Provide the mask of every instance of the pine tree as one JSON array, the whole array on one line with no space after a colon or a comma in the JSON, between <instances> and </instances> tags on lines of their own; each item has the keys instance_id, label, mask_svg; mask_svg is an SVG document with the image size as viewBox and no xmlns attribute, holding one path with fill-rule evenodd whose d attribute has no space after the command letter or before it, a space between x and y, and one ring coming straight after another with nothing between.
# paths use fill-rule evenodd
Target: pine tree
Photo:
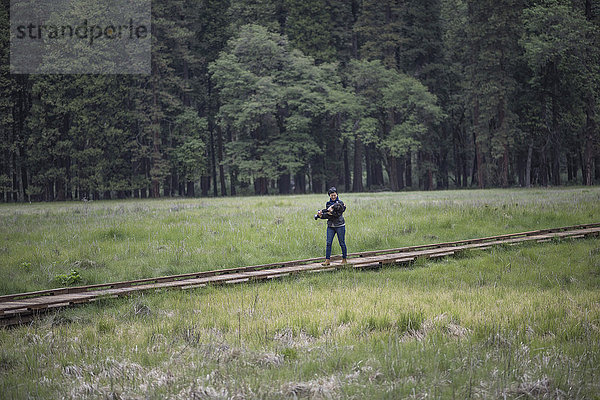
<instances>
[{"instance_id":1,"label":"pine tree","mask_svg":"<svg viewBox=\"0 0 600 400\"><path fill-rule=\"evenodd\" d=\"M525 52L525 58L532 72L530 83L532 90L538 93L537 99L541 104L535 108L540 114L535 117L542 122L537 125L548 134L538 134L543 140L540 151L541 163L541 183L545 184L549 177L554 185L560 185L560 161L566 148L580 155L584 184L591 184L594 141L598 140L595 109L597 109L600 78L598 43L600 43L598 28L582 12L573 10L568 2L552 1L529 8L524 15L526 32L522 41Z\"/></svg>"},{"instance_id":2,"label":"pine tree","mask_svg":"<svg viewBox=\"0 0 600 400\"><path fill-rule=\"evenodd\" d=\"M524 7L523 0L508 0L503 2L467 1L468 8L469 60L468 65L470 85L468 91L472 104L472 126L476 152L478 185L482 187L487 184L507 186L509 182L509 173L510 153L514 137L518 135L516 115L511 107L516 91L516 82L514 78L515 60L519 57L520 16Z\"/></svg>"},{"instance_id":3,"label":"pine tree","mask_svg":"<svg viewBox=\"0 0 600 400\"><path fill-rule=\"evenodd\" d=\"M24 173L23 163L27 156L23 152L24 138L24 120L29 107L29 103L27 94L29 83L27 77L10 75L9 52L9 28L8 7L4 3L0 7L0 155L0 189L3 194L3 201L24 201L23 177Z\"/></svg>"}]
</instances>

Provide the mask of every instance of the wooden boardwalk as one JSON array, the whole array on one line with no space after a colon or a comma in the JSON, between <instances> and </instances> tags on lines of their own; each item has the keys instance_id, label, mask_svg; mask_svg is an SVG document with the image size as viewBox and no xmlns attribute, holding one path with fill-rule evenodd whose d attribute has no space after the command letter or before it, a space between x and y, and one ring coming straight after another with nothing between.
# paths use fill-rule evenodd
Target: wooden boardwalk
<instances>
[{"instance_id":1,"label":"wooden boardwalk","mask_svg":"<svg viewBox=\"0 0 600 400\"><path fill-rule=\"evenodd\" d=\"M600 235L600 223L590 224L540 230L458 241L348 254L348 266L341 266L340 257L332 257L332 265L324 266L320 263L324 258L316 258L253 266L215 270L185 274L103 284L45 290L0 296L0 326L9 326L30 321L36 314L55 309L89 302L104 298L124 296L137 292L151 291L161 289L187 289L201 287L207 285L230 284L271 279L293 274L329 271L341 268L350 268L361 269L377 267L387 264L399 264L411 262L418 258L433 258L449 256L459 252L477 249L483 249L499 245L514 245L526 242L540 242L564 238L578 238Z\"/></svg>"}]
</instances>

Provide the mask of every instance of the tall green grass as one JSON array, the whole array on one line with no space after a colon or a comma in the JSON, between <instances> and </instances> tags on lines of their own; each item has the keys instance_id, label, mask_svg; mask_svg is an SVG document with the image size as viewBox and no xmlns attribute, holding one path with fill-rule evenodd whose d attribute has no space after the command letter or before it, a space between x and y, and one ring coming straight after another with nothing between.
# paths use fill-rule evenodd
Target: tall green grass
<instances>
[{"instance_id":1,"label":"tall green grass","mask_svg":"<svg viewBox=\"0 0 600 400\"><path fill-rule=\"evenodd\" d=\"M347 271L299 276L262 284L218 287L187 291L171 291L103 302L53 314L26 326L0 332L1 390L10 397L55 397L66 392L67 398L120 396L125 397L230 398L238 394L250 398L310 397L359 398L437 397L442 398L521 398L528 397L594 398L597 394L600 327L600 249L597 238L517 247L476 253L464 258L420 263L409 268L390 268L369 272Z\"/></svg>"},{"instance_id":2,"label":"tall green grass","mask_svg":"<svg viewBox=\"0 0 600 400\"><path fill-rule=\"evenodd\" d=\"M110 299L48 315L28 325L0 331L0 391L4 398L264 398L514 398L598 398L600 391L600 242L595 238L493 248L435 261L421 259L407 267L299 275L272 282L149 293L124 299ZM87 282L172 272L317 256L324 251L324 226L311 219L323 196L256 198L37 205L0 207L1 218L15 223L2 226L3 242L10 262L3 259L3 271L16 267L12 281L3 283L6 292L17 291L20 284L27 288L52 286L52 275L76 267ZM343 195L348 205L348 245L355 251L482 236L595 221L600 202L597 189L562 189ZM237 238L224 253L220 248L231 235Z\"/></svg>"},{"instance_id":3,"label":"tall green grass","mask_svg":"<svg viewBox=\"0 0 600 400\"><path fill-rule=\"evenodd\" d=\"M327 201L327 195L218 199L100 202L17 205L0 204L0 274L5 277L0 283L0 294L42 289L62 285L58 277L76 269L85 284L122 280L323 256L325 236L324 221L313 221L312 214ZM468 238L596 221L600 212L600 190L596 188L579 189L552 189L388 193L374 194L340 194L348 206L346 214L348 251L353 252ZM335 241L333 251L339 254L339 247Z\"/></svg>"}]
</instances>

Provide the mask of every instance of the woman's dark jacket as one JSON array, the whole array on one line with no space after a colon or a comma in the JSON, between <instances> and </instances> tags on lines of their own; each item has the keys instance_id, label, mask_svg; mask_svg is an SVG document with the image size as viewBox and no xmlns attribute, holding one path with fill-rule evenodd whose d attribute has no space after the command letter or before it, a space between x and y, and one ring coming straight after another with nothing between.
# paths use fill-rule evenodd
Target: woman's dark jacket
<instances>
[{"instance_id":1,"label":"woman's dark jacket","mask_svg":"<svg viewBox=\"0 0 600 400\"><path fill-rule=\"evenodd\" d=\"M321 219L328 219L327 226L334 228L345 226L345 221L342 213L346 210L346 207L342 201L339 198L334 201L329 200L326 204L326 208L322 210L322 214ZM335 206L330 214L327 210L334 204L339 204Z\"/></svg>"}]
</instances>

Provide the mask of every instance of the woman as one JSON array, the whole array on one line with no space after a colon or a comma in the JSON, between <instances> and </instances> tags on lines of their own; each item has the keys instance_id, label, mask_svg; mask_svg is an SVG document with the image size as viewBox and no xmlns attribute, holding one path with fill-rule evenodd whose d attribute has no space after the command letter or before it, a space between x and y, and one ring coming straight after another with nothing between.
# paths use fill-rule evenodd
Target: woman
<instances>
[{"instance_id":1,"label":"woman","mask_svg":"<svg viewBox=\"0 0 600 400\"><path fill-rule=\"evenodd\" d=\"M346 210L344 203L339 199L336 187L331 187L328 192L330 199L326 204L326 209L318 211L317 216L322 219L327 219L327 231L326 254L326 260L322 265L326 266L330 265L331 249L334 236L337 234L338 239L342 252L342 264L347 264L347 250L345 242L345 221L342 213Z\"/></svg>"}]
</instances>

